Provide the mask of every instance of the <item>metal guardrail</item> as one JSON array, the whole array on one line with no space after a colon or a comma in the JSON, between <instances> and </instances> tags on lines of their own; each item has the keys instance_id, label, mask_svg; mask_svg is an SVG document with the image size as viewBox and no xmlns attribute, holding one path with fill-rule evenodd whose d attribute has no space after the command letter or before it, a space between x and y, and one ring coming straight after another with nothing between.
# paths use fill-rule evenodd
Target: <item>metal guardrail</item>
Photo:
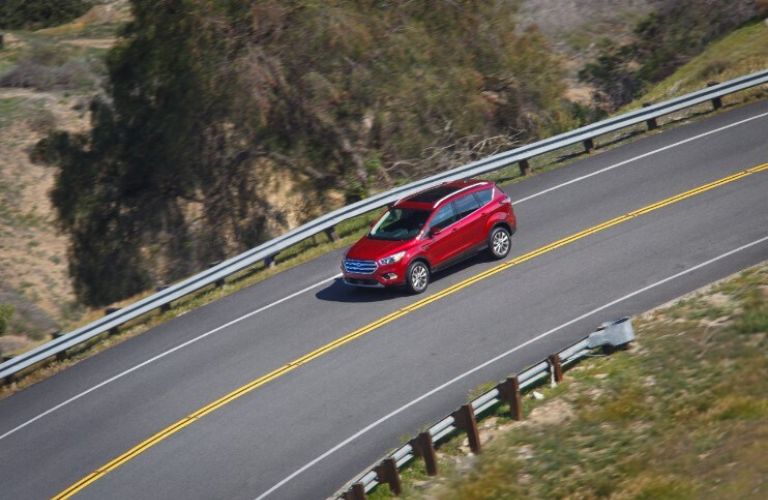
<instances>
[{"instance_id":1,"label":"metal guardrail","mask_svg":"<svg viewBox=\"0 0 768 500\"><path fill-rule=\"evenodd\" d=\"M593 138L646 122L649 129L656 128L656 118L709 101L716 109L722 106L721 97L768 83L768 70L742 77L670 100L598 122L584 127L502 153L383 192L331 212L243 253L222 262L206 270L119 310L113 312L100 319L0 364L0 380L7 383L24 370L56 356L64 356L67 350L159 308L167 307L174 301L196 292L210 285L220 283L227 277L247 269L263 261L270 262L280 252L304 240L322 232L330 232L339 223L384 206L416 192L444 182L478 176L517 163L525 170L529 159L539 155L581 143L588 152L594 147Z\"/></svg>"},{"instance_id":2,"label":"metal guardrail","mask_svg":"<svg viewBox=\"0 0 768 500\"><path fill-rule=\"evenodd\" d=\"M428 475L437 475L435 445L451 437L460 431L466 432L471 452L479 453L481 449L477 420L480 415L503 403L509 404L511 417L516 420L523 420L521 392L548 378L555 384L563 381L563 368L591 354L594 349L615 349L628 345L635 337L630 318L625 317L613 322L605 323L597 330L585 338L516 375L510 377L449 416L441 420L409 442L392 452L377 465L343 487L334 497L346 500L364 500L367 493L381 484L388 484L394 495L400 495L402 488L398 469L419 457L425 460L425 467Z\"/></svg>"}]
</instances>

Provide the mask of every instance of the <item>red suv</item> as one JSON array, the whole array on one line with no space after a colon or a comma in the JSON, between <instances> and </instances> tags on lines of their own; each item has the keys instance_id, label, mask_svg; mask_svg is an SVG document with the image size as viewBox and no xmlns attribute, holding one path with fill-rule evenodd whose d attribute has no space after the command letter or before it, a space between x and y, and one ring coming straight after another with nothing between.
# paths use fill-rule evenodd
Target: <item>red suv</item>
<instances>
[{"instance_id":1,"label":"red suv","mask_svg":"<svg viewBox=\"0 0 768 500\"><path fill-rule=\"evenodd\" d=\"M356 286L371 287L405 286L411 293L421 293L426 289L432 273L473 255L487 248L493 257L499 259L506 257L510 249L510 237L516 230L516 220L510 198L492 182L472 180L445 183L398 201L373 225L369 233L349 249L341 263L345 283Z\"/></svg>"}]
</instances>

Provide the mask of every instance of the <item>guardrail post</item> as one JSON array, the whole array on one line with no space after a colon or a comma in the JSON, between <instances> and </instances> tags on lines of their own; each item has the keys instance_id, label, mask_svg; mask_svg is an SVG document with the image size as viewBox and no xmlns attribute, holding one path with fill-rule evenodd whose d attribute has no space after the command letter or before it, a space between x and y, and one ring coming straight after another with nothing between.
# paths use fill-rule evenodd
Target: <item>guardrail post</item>
<instances>
[{"instance_id":1,"label":"guardrail post","mask_svg":"<svg viewBox=\"0 0 768 500\"><path fill-rule=\"evenodd\" d=\"M510 408L510 414L513 419L518 421L523 420L523 411L519 380L517 376L515 375L509 377L503 382L497 386L501 396L502 400L508 404Z\"/></svg>"},{"instance_id":2,"label":"guardrail post","mask_svg":"<svg viewBox=\"0 0 768 500\"><path fill-rule=\"evenodd\" d=\"M481 445L475 416L471 404L465 404L457 411L452 415L458 427L467 433L469 446L471 451L476 454L481 453Z\"/></svg>"},{"instance_id":3,"label":"guardrail post","mask_svg":"<svg viewBox=\"0 0 768 500\"><path fill-rule=\"evenodd\" d=\"M524 159L519 162L519 167L521 176L527 176L529 175L531 170L530 167L529 161L528 159Z\"/></svg>"},{"instance_id":4,"label":"guardrail post","mask_svg":"<svg viewBox=\"0 0 768 500\"><path fill-rule=\"evenodd\" d=\"M588 138L588 139L583 140L583 144L585 152L589 154L595 147L594 142L592 138Z\"/></svg>"},{"instance_id":5,"label":"guardrail post","mask_svg":"<svg viewBox=\"0 0 768 500\"><path fill-rule=\"evenodd\" d=\"M715 97L711 99L712 107L713 105L713 110L719 110L723 106L721 97ZM707 83L707 87L711 87L714 86L719 85L719 82L713 81Z\"/></svg>"},{"instance_id":6,"label":"guardrail post","mask_svg":"<svg viewBox=\"0 0 768 500\"><path fill-rule=\"evenodd\" d=\"M550 365L551 373L554 379L554 383L560 383L563 379L563 372L560 358L558 354L553 354L548 357L548 361Z\"/></svg>"},{"instance_id":7,"label":"guardrail post","mask_svg":"<svg viewBox=\"0 0 768 500\"><path fill-rule=\"evenodd\" d=\"M389 486L391 493L396 496L401 494L402 488L399 472L395 459L390 457L391 458L384 459L376 469L376 473L381 483L382 482L386 482Z\"/></svg>"},{"instance_id":8,"label":"guardrail post","mask_svg":"<svg viewBox=\"0 0 768 500\"><path fill-rule=\"evenodd\" d=\"M365 491L364 487L362 483L354 483L347 492L343 494L345 500L365 500L366 498Z\"/></svg>"},{"instance_id":9,"label":"guardrail post","mask_svg":"<svg viewBox=\"0 0 768 500\"><path fill-rule=\"evenodd\" d=\"M263 262L265 267L268 268L273 268L276 266L275 257L276 256L272 255L265 258L264 258Z\"/></svg>"},{"instance_id":10,"label":"guardrail post","mask_svg":"<svg viewBox=\"0 0 768 500\"><path fill-rule=\"evenodd\" d=\"M437 475L437 463L434 445L432 441L432 438L429 432L421 432L416 439L412 439L410 443L416 454L418 456L424 459L426 471L428 475L433 476Z\"/></svg>"},{"instance_id":11,"label":"guardrail post","mask_svg":"<svg viewBox=\"0 0 768 500\"><path fill-rule=\"evenodd\" d=\"M649 131L657 129L658 127L657 119L655 118L649 118L646 122L647 127ZM642 106L644 108L650 107L654 103L643 103Z\"/></svg>"},{"instance_id":12,"label":"guardrail post","mask_svg":"<svg viewBox=\"0 0 768 500\"><path fill-rule=\"evenodd\" d=\"M334 227L331 227L324 230L324 231L330 242L334 242L339 241L339 238L336 232Z\"/></svg>"}]
</instances>

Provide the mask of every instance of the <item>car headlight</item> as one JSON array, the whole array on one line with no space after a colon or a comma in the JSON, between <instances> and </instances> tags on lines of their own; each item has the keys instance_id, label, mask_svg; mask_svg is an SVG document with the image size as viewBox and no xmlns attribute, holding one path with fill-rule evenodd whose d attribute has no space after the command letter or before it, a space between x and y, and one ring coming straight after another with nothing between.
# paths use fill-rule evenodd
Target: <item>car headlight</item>
<instances>
[{"instance_id":1,"label":"car headlight","mask_svg":"<svg viewBox=\"0 0 768 500\"><path fill-rule=\"evenodd\" d=\"M406 253L405 251L402 251L389 256L378 260L378 265L388 265L393 264L399 261L403 258Z\"/></svg>"}]
</instances>

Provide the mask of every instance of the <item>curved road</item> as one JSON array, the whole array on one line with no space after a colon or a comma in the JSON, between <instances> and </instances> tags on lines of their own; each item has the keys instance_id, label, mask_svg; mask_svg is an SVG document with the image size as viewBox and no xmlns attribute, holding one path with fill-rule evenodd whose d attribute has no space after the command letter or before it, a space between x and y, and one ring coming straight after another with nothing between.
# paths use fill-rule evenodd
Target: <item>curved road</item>
<instances>
[{"instance_id":1,"label":"curved road","mask_svg":"<svg viewBox=\"0 0 768 500\"><path fill-rule=\"evenodd\" d=\"M86 498L324 498L414 432L457 408L477 384L500 380L591 332L602 321L641 312L768 257L768 170L762 170L555 248L428 303L400 293L349 289L336 280L341 252L332 253L185 315L93 357L0 402L0 498L40 498L53 496L89 476L76 495ZM768 103L757 103L651 136L505 188L515 202L519 224L511 257L521 256L604 221L768 161ZM432 296L498 265L478 257L437 276L427 293ZM200 414L197 410L249 383L254 389ZM357 330L355 338L295 365L297 359ZM127 451L165 429L165 433L126 456ZM363 331L358 330L393 313L397 316Z\"/></svg>"}]
</instances>

